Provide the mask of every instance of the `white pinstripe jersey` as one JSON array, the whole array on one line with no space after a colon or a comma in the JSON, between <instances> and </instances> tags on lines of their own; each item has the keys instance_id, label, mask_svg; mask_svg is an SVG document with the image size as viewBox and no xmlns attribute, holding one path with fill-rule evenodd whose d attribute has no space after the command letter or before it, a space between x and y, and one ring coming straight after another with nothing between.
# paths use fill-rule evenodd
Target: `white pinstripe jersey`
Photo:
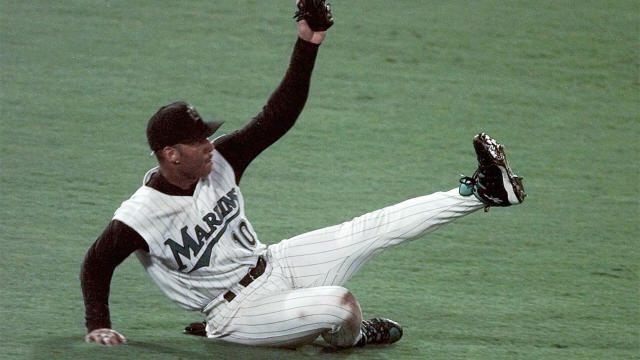
<instances>
[{"instance_id":1,"label":"white pinstripe jersey","mask_svg":"<svg viewBox=\"0 0 640 360\"><path fill-rule=\"evenodd\" d=\"M188 310L202 310L207 304L239 281L256 262L258 256L267 248L258 239L251 225L245 216L243 195L236 183L233 169L220 153L213 150L213 168L209 175L199 181L192 196L174 196L165 194L145 185L140 188L116 210L113 219L123 222L136 231L149 245L149 253L139 250L135 253L150 276L169 298ZM158 171L157 167L148 171L143 180L144 185L153 173Z\"/></svg>"}]
</instances>

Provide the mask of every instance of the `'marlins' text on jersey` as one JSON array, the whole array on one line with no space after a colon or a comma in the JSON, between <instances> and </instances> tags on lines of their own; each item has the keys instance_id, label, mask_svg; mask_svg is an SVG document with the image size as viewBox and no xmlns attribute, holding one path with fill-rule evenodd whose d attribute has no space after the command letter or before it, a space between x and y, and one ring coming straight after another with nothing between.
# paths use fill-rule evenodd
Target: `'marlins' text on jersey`
<instances>
[{"instance_id":1,"label":"'marlins' text on jersey","mask_svg":"<svg viewBox=\"0 0 640 360\"><path fill-rule=\"evenodd\" d=\"M213 247L220 239L227 229L229 223L240 214L237 194L235 187L224 196L218 200L213 210L202 217L202 226L198 225L194 226L192 234L195 233L195 239L190 234L190 230L188 226L182 227L180 231L182 239L182 245L170 238L163 243L170 248L180 271L189 273L203 267L209 266ZM187 266L182 263L181 255L187 259L191 259L191 252L193 252L194 257L198 259L193 268L187 270ZM254 245L255 241L251 233L248 240L249 245ZM247 237L246 232L242 231L245 238ZM233 238L240 242L237 236Z\"/></svg>"}]
</instances>

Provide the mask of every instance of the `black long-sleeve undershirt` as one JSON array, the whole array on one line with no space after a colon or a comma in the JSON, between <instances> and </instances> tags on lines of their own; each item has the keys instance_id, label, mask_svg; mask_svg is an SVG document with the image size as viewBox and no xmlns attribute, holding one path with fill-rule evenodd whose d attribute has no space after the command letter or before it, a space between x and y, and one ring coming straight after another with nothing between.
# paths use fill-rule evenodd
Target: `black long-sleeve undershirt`
<instances>
[{"instance_id":1,"label":"black long-sleeve undershirt","mask_svg":"<svg viewBox=\"0 0 640 360\"><path fill-rule=\"evenodd\" d=\"M319 46L299 39L295 44L288 69L281 83L272 94L260 113L242 128L220 138L214 143L215 149L221 153L233 168L237 184L252 160L286 133L294 124L304 106L308 95L310 80ZM117 220L112 220L88 250L82 264L80 277L86 312L86 326L89 331L99 328L111 328L111 323L108 302L111 278L116 267L133 252L139 250L149 252L148 245L140 235L127 225ZM184 190L167 182L158 172L146 185L169 195L188 196L193 195L193 189Z\"/></svg>"}]
</instances>

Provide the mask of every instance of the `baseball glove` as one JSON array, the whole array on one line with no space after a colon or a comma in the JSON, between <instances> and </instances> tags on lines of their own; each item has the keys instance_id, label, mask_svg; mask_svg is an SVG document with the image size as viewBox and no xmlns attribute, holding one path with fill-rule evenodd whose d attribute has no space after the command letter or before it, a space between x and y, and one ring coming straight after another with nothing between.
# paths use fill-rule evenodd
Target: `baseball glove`
<instances>
[{"instance_id":1,"label":"baseball glove","mask_svg":"<svg viewBox=\"0 0 640 360\"><path fill-rule=\"evenodd\" d=\"M190 324L184 329L184 333L189 335L202 336L207 336L206 331L206 322L195 322Z\"/></svg>"},{"instance_id":2,"label":"baseball glove","mask_svg":"<svg viewBox=\"0 0 640 360\"><path fill-rule=\"evenodd\" d=\"M304 19L313 31L325 31L331 27L334 22L330 7L330 4L326 3L325 0L300 0L297 5L298 9L295 13L294 19L298 22Z\"/></svg>"}]
</instances>

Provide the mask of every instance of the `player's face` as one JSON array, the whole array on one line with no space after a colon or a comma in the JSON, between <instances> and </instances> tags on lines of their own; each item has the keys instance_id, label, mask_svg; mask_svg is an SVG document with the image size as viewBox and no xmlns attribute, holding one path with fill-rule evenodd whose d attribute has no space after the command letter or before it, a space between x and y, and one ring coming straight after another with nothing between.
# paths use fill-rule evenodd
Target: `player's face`
<instances>
[{"instance_id":1,"label":"player's face","mask_svg":"<svg viewBox=\"0 0 640 360\"><path fill-rule=\"evenodd\" d=\"M203 140L188 144L178 144L176 147L180 155L178 168L181 173L188 178L197 179L204 177L212 170L212 154L213 146L207 138L201 139Z\"/></svg>"}]
</instances>

